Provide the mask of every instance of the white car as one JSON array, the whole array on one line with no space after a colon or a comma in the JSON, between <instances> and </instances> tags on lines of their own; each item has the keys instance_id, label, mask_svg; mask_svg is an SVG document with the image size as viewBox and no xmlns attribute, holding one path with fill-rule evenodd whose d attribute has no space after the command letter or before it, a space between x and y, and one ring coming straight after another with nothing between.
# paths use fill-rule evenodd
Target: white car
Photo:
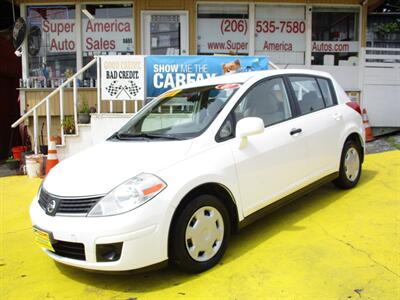
<instances>
[{"instance_id":1,"label":"white car","mask_svg":"<svg viewBox=\"0 0 400 300\"><path fill-rule=\"evenodd\" d=\"M331 181L340 188L353 188L359 181L364 154L364 132L359 105L350 101L338 83L327 73L305 70L278 70L235 74L217 77L186 85L164 93L147 105L106 141L64 160L51 170L33 201L30 210L36 240L50 257L61 263L81 268L108 271L118 271L148 268L170 261L185 271L201 272L215 265L223 256L232 233L268 212L324 183Z\"/></svg>"}]
</instances>

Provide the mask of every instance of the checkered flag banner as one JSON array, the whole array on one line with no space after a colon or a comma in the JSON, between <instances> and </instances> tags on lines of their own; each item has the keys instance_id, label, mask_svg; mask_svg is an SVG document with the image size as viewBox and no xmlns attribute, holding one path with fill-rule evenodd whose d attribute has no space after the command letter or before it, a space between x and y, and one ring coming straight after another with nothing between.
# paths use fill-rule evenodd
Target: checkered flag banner
<instances>
[{"instance_id":1,"label":"checkered flag banner","mask_svg":"<svg viewBox=\"0 0 400 300\"><path fill-rule=\"evenodd\" d=\"M137 84L132 81L129 81L127 86L125 86L125 87L130 95L134 96L138 95L138 94L141 89L141 87L137 85Z\"/></svg>"},{"instance_id":2,"label":"checkered flag banner","mask_svg":"<svg viewBox=\"0 0 400 300\"><path fill-rule=\"evenodd\" d=\"M114 80L109 86L105 87L105 88L111 97L116 98L122 93L127 93L128 97L132 97L136 96L139 92L141 88L135 83L131 80L129 80L127 84L118 84L118 80Z\"/></svg>"},{"instance_id":3,"label":"checkered flag banner","mask_svg":"<svg viewBox=\"0 0 400 300\"><path fill-rule=\"evenodd\" d=\"M144 100L145 96L144 61L144 56L138 55L109 55L105 56L101 56L101 100Z\"/></svg>"}]
</instances>

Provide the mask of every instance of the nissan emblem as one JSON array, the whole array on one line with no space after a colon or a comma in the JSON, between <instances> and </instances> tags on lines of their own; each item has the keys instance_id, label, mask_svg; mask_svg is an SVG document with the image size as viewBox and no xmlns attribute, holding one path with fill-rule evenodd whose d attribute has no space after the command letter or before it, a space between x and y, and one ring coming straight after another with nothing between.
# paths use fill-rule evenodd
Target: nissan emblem
<instances>
[{"instance_id":1,"label":"nissan emblem","mask_svg":"<svg viewBox=\"0 0 400 300\"><path fill-rule=\"evenodd\" d=\"M53 213L56 207L56 201L54 200L52 200L47 204L46 209L49 214Z\"/></svg>"}]
</instances>

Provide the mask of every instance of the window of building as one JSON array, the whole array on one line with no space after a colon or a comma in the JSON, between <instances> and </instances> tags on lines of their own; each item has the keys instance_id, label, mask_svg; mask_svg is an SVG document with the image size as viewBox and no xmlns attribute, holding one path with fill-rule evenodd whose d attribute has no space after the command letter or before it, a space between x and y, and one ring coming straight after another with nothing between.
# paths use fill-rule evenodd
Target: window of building
<instances>
[{"instance_id":1,"label":"window of building","mask_svg":"<svg viewBox=\"0 0 400 300\"><path fill-rule=\"evenodd\" d=\"M117 55L134 54L134 25L132 4L102 4L96 5L82 5L82 45L83 65L85 65L93 59L95 55ZM96 67L91 67L85 74L84 79L84 85L89 85L92 78L97 78Z\"/></svg>"},{"instance_id":2,"label":"window of building","mask_svg":"<svg viewBox=\"0 0 400 300\"><path fill-rule=\"evenodd\" d=\"M64 79L76 71L76 49L77 43L76 39L75 14L75 7L70 5L59 5L55 6L27 6L27 13L28 35L28 61L29 77L39 77L42 83L44 80L49 87L51 81Z\"/></svg>"},{"instance_id":3,"label":"window of building","mask_svg":"<svg viewBox=\"0 0 400 300\"><path fill-rule=\"evenodd\" d=\"M306 21L305 6L296 6L288 5L284 6L274 5L255 5L255 55L268 55L273 62L279 64L295 64L304 65L305 61L306 39Z\"/></svg>"},{"instance_id":4,"label":"window of building","mask_svg":"<svg viewBox=\"0 0 400 300\"><path fill-rule=\"evenodd\" d=\"M359 49L359 8L330 8L314 7L312 14L312 64L321 65L352 65L356 63Z\"/></svg>"},{"instance_id":5,"label":"window of building","mask_svg":"<svg viewBox=\"0 0 400 300\"><path fill-rule=\"evenodd\" d=\"M290 76L289 80L294 91L299 105L300 111L302 115L319 110L325 107L324 101L319 88L317 82L314 77L310 77Z\"/></svg>"},{"instance_id":6,"label":"window of building","mask_svg":"<svg viewBox=\"0 0 400 300\"><path fill-rule=\"evenodd\" d=\"M181 30L181 24L180 15L171 15L162 14L158 15L151 15L150 28L151 54L154 55L180 55L181 43L181 38L180 34Z\"/></svg>"},{"instance_id":7,"label":"window of building","mask_svg":"<svg viewBox=\"0 0 400 300\"><path fill-rule=\"evenodd\" d=\"M249 55L249 18L248 5L224 4L198 4L197 23L197 54L201 55L214 54L226 54Z\"/></svg>"}]
</instances>

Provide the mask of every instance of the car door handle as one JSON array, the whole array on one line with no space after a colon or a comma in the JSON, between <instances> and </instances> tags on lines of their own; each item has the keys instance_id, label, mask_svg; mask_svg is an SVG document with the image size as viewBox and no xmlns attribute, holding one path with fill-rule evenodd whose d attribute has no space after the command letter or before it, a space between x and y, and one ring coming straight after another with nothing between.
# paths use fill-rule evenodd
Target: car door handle
<instances>
[{"instance_id":1,"label":"car door handle","mask_svg":"<svg viewBox=\"0 0 400 300\"><path fill-rule=\"evenodd\" d=\"M290 135L294 135L298 134L302 132L302 129L300 128L294 128L290 131Z\"/></svg>"},{"instance_id":2,"label":"car door handle","mask_svg":"<svg viewBox=\"0 0 400 300\"><path fill-rule=\"evenodd\" d=\"M343 116L341 113L335 113L334 115L333 113L333 118L336 120L341 120Z\"/></svg>"}]
</instances>

